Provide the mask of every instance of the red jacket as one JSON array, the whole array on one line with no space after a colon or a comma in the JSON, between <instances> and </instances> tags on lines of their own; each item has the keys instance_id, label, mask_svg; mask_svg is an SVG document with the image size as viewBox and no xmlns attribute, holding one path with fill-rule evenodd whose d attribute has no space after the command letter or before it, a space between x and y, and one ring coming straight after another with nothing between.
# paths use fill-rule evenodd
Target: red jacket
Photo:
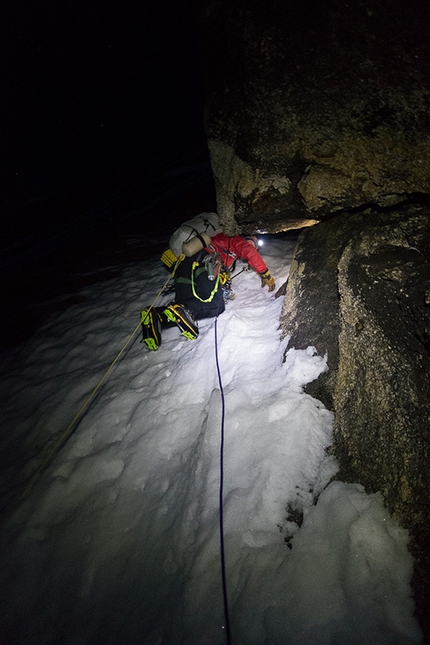
<instances>
[{"instance_id":1,"label":"red jacket","mask_svg":"<svg viewBox=\"0 0 430 645\"><path fill-rule=\"evenodd\" d=\"M268 269L263 259L254 246L248 241L242 237L238 236L230 237L222 233L220 233L211 238L211 244L205 249L210 253L216 252L220 254L223 263L227 268L231 267L237 257L248 262L253 269L260 274L265 273Z\"/></svg>"}]
</instances>

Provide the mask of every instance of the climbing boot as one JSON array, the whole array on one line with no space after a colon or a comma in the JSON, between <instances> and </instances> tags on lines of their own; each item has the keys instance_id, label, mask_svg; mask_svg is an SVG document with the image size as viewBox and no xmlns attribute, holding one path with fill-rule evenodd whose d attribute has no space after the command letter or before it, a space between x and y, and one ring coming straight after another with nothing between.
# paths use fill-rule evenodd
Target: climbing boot
<instances>
[{"instance_id":1,"label":"climbing boot","mask_svg":"<svg viewBox=\"0 0 430 645\"><path fill-rule=\"evenodd\" d=\"M142 340L150 350L157 350L161 343L161 320L159 315L153 308L147 308L141 312L142 336L143 334Z\"/></svg>"},{"instance_id":2,"label":"climbing boot","mask_svg":"<svg viewBox=\"0 0 430 645\"><path fill-rule=\"evenodd\" d=\"M173 322L179 327L182 335L189 339L195 339L199 336L199 331L197 323L191 311L181 304L175 303L171 303L162 312L168 321Z\"/></svg>"}]
</instances>

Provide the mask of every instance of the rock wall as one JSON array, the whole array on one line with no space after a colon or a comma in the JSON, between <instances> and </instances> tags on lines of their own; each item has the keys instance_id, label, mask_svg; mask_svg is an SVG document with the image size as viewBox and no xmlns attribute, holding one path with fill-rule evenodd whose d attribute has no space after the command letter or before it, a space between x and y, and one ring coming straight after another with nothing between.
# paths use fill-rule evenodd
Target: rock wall
<instances>
[{"instance_id":1,"label":"rock wall","mask_svg":"<svg viewBox=\"0 0 430 645\"><path fill-rule=\"evenodd\" d=\"M335 445L343 480L362 483L368 491L382 490L387 506L411 532L416 564L415 586L421 622L430 643L427 609L430 604L429 416L430 336L429 215L430 169L430 2L379 0L206 0L186 0L200 46L206 94L205 124L216 187L218 212L226 234L285 231L291 228L302 228L286 291L282 319L283 331L291 336L290 345L301 349L314 344L320 354L328 353L329 371L308 387L308 391L335 411Z\"/></svg>"},{"instance_id":2,"label":"rock wall","mask_svg":"<svg viewBox=\"0 0 430 645\"><path fill-rule=\"evenodd\" d=\"M308 386L308 391L335 411L335 453L341 464L339 479L363 484L368 492L381 491L387 506L396 518L411 531L412 538L411 549L416 559L415 585L421 622L429 638L430 628L427 609L430 605L430 451L430 208L422 206L409 206L397 211L338 216L301 233L288 281L281 322L285 334L291 336L289 347L303 348L313 344L321 354L328 352L329 372Z\"/></svg>"},{"instance_id":3,"label":"rock wall","mask_svg":"<svg viewBox=\"0 0 430 645\"><path fill-rule=\"evenodd\" d=\"M430 28L430 4L414 0L403 3L380 0L329 0L323 3L319 0L290 1L286 0L209 0L204 3L188 0L201 50L206 91L205 123L217 192L218 211L227 233L265 231L276 232L314 223L337 211L371 205L390 206L410 198L413 194L430 192Z\"/></svg>"}]
</instances>

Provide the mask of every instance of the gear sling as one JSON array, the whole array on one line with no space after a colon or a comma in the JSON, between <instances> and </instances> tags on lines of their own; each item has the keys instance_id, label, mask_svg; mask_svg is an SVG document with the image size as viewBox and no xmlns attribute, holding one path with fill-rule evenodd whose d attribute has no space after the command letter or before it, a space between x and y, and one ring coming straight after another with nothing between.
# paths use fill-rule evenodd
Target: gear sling
<instances>
[{"instance_id":1,"label":"gear sling","mask_svg":"<svg viewBox=\"0 0 430 645\"><path fill-rule=\"evenodd\" d=\"M208 255L204 250L191 258L185 257L178 267L175 278L175 284L176 298L177 302L181 302L191 310L197 319L199 319L216 316L224 311L225 307L222 291L219 287L220 283L220 277L219 266L215 263L213 258L206 259Z\"/></svg>"}]
</instances>

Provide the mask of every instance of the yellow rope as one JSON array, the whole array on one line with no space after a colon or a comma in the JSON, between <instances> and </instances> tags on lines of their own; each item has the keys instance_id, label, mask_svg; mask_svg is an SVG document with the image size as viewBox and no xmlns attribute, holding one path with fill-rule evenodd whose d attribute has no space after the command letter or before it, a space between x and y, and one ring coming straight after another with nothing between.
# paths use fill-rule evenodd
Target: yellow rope
<instances>
[{"instance_id":1,"label":"yellow rope","mask_svg":"<svg viewBox=\"0 0 430 645\"><path fill-rule=\"evenodd\" d=\"M59 438L41 464L23 487L21 491L18 495L11 503L9 507L2 516L2 520L9 518L26 496L30 492L41 475L51 462L72 433L75 426L83 416L94 399L97 393L114 367L128 347L140 328L141 323L140 320L138 324L111 364L86 400L82 405L73 419ZM167 279L148 309L152 309L155 303L164 290L168 283L174 275L180 263L185 256L180 256L177 260L173 271Z\"/></svg>"},{"instance_id":2,"label":"yellow rope","mask_svg":"<svg viewBox=\"0 0 430 645\"><path fill-rule=\"evenodd\" d=\"M167 285L174 276L178 267L180 263L185 257L185 255L180 255L177 259L174 268L172 272L167 279L156 296L151 304L147 309L148 312L152 309L155 303L160 296L163 292Z\"/></svg>"}]
</instances>

